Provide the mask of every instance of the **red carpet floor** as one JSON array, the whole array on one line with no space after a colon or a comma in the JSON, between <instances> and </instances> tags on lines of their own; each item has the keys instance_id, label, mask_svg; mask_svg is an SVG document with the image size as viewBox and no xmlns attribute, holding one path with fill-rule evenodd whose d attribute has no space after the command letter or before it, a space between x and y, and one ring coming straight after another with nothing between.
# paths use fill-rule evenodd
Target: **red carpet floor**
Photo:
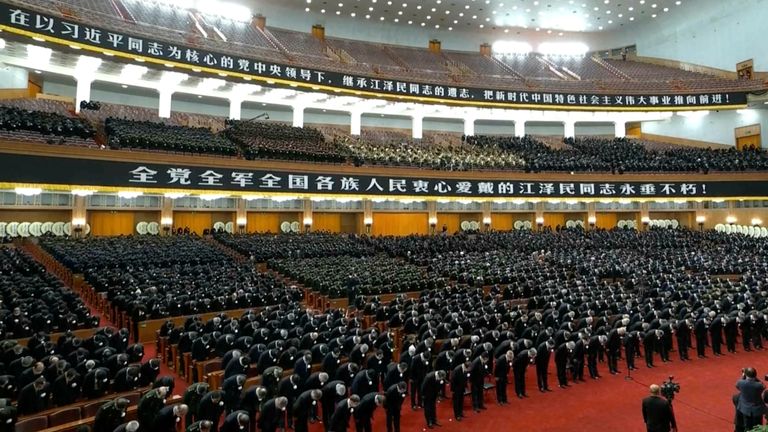
<instances>
[{"instance_id":1,"label":"red carpet floor","mask_svg":"<svg viewBox=\"0 0 768 432\"><path fill-rule=\"evenodd\" d=\"M735 392L735 384L743 367L752 366L757 368L759 374L768 373L768 351L742 352L703 359L695 359L687 362L673 361L665 364L656 359L656 367L650 370L644 366L632 372L631 379L625 379L626 369L621 365L622 374L613 376L607 372L607 365L601 363L598 367L603 378L573 385L565 390L557 387L553 363L550 368L550 385L553 392L541 394L536 387L535 370L529 369L527 376L527 390L530 398L521 400L515 397L511 384L508 390L510 404L502 407L495 404L495 390L486 391L486 410L478 414L472 412L470 397L465 398L465 418L461 423L453 421L451 401L446 400L438 404L438 419L442 426L435 428L435 432L449 432L550 431L565 432L602 431L645 432L640 409L641 399L648 395L648 386L652 383L660 383L672 374L681 385L681 390L673 403L680 431L706 431L710 432L731 431L734 412L731 397ZM412 411L407 399L403 404L402 431L421 431L425 429L423 410ZM380 432L386 431L384 411L377 409L373 431ZM181 395L188 384L177 377L175 393ZM154 355L154 346L146 346L147 359ZM323 432L320 424L310 426L310 432ZM162 375L173 374L163 365ZM639 358L635 364L645 364ZM350 424L350 431L354 431L354 425Z\"/></svg>"}]
</instances>

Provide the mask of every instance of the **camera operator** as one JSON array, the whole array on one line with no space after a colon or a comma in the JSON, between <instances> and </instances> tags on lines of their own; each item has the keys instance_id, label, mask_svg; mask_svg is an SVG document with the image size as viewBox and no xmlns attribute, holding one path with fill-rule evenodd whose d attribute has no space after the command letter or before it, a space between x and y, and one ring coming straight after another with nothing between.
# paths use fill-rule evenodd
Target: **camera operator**
<instances>
[{"instance_id":1,"label":"camera operator","mask_svg":"<svg viewBox=\"0 0 768 432\"><path fill-rule=\"evenodd\" d=\"M766 406L763 397L765 386L757 377L756 369L750 367L742 370L742 378L736 383L736 387L739 391L738 397L738 401L736 406L737 414L741 414L744 430L751 430L754 426L762 424L762 419L766 412Z\"/></svg>"},{"instance_id":2,"label":"camera operator","mask_svg":"<svg viewBox=\"0 0 768 432\"><path fill-rule=\"evenodd\" d=\"M660 395L661 387L653 383L650 387L650 395L642 400L642 408L643 418L648 432L677 432L677 427L671 403Z\"/></svg>"}]
</instances>

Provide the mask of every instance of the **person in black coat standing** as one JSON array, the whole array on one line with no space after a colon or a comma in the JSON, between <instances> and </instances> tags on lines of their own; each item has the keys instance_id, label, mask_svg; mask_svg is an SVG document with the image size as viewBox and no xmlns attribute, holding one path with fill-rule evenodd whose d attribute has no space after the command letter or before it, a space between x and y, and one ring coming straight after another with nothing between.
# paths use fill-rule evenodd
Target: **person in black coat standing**
<instances>
[{"instance_id":1,"label":"person in black coat standing","mask_svg":"<svg viewBox=\"0 0 768 432\"><path fill-rule=\"evenodd\" d=\"M414 410L424 406L424 396L421 392L421 388L426 375L431 371L431 360L428 352L422 352L411 360L410 374L411 380L411 405Z\"/></svg>"},{"instance_id":2,"label":"person in black coat standing","mask_svg":"<svg viewBox=\"0 0 768 432\"><path fill-rule=\"evenodd\" d=\"M280 396L269 400L265 403L262 409L261 414L258 420L258 426L260 431L265 432L276 432L279 426L283 425L288 403L288 398Z\"/></svg>"},{"instance_id":3,"label":"person in black coat standing","mask_svg":"<svg viewBox=\"0 0 768 432\"><path fill-rule=\"evenodd\" d=\"M250 419L247 413L243 411L235 411L227 416L224 421L221 428L221 432L240 432L248 429L250 423Z\"/></svg>"},{"instance_id":4,"label":"person in black coat standing","mask_svg":"<svg viewBox=\"0 0 768 432\"><path fill-rule=\"evenodd\" d=\"M177 405L166 406L159 411L154 419L153 425L151 429L148 428L144 430L150 430L153 432L175 432L177 425L186 415L188 411L187 405L183 404L175 404Z\"/></svg>"},{"instance_id":5,"label":"person in black coat standing","mask_svg":"<svg viewBox=\"0 0 768 432\"><path fill-rule=\"evenodd\" d=\"M494 373L496 389L497 404L504 405L508 403L507 394L507 389L509 372L511 371L514 359L514 352L510 350L505 353L506 354L501 355L496 358Z\"/></svg>"},{"instance_id":6,"label":"person in black coat standing","mask_svg":"<svg viewBox=\"0 0 768 432\"><path fill-rule=\"evenodd\" d=\"M93 432L113 432L123 421L124 416L129 403L128 399L123 398L119 398L106 403L100 407L95 416Z\"/></svg>"},{"instance_id":7,"label":"person in black coat standing","mask_svg":"<svg viewBox=\"0 0 768 432\"><path fill-rule=\"evenodd\" d=\"M765 385L757 379L757 371L752 367L744 369L742 377L736 384L736 387L739 391L739 395L736 408L742 417L745 431L751 430L754 426L762 424L763 416L768 412L764 401Z\"/></svg>"},{"instance_id":8,"label":"person in black coat standing","mask_svg":"<svg viewBox=\"0 0 768 432\"><path fill-rule=\"evenodd\" d=\"M484 405L484 382L486 375L490 373L488 364L489 358L489 352L484 352L472 361L470 372L470 381L472 404L475 412L486 409Z\"/></svg>"},{"instance_id":9,"label":"person in black coat standing","mask_svg":"<svg viewBox=\"0 0 768 432\"><path fill-rule=\"evenodd\" d=\"M386 398L384 394L372 392L367 394L360 399L360 402L355 409L354 416L356 428L356 432L372 432L372 421L374 413L377 407L383 406L386 402Z\"/></svg>"},{"instance_id":10,"label":"person in black coat standing","mask_svg":"<svg viewBox=\"0 0 768 432\"><path fill-rule=\"evenodd\" d=\"M453 369L450 379L450 385L452 396L452 400L454 417L457 421L461 421L464 417L463 412L464 399L467 383L471 376L471 363L467 361Z\"/></svg>"},{"instance_id":11,"label":"person in black coat standing","mask_svg":"<svg viewBox=\"0 0 768 432\"><path fill-rule=\"evenodd\" d=\"M646 425L648 432L675 432L677 429L674 414L671 403L660 396L660 387L654 384L649 387L651 395L643 399L642 404L642 409L643 419Z\"/></svg>"},{"instance_id":12,"label":"person in black coat standing","mask_svg":"<svg viewBox=\"0 0 768 432\"><path fill-rule=\"evenodd\" d=\"M18 406L19 415L28 415L37 413L46 410L50 404L50 386L43 376L41 376L32 382L26 385L21 391L19 395Z\"/></svg>"},{"instance_id":13,"label":"person in black coat standing","mask_svg":"<svg viewBox=\"0 0 768 432\"><path fill-rule=\"evenodd\" d=\"M407 382L402 381L389 386L385 394L386 398L385 408L386 415L387 432L400 432L400 422L402 403L406 398L407 390Z\"/></svg>"},{"instance_id":14,"label":"person in black coat standing","mask_svg":"<svg viewBox=\"0 0 768 432\"><path fill-rule=\"evenodd\" d=\"M424 411L427 427L431 429L435 426L441 426L437 421L436 405L441 386L445 384L446 374L444 371L435 371L427 374L423 381L421 389L424 400Z\"/></svg>"},{"instance_id":15,"label":"person in black coat standing","mask_svg":"<svg viewBox=\"0 0 768 432\"><path fill-rule=\"evenodd\" d=\"M337 380L326 383L322 388L322 420L326 432L330 431L331 418L334 413L337 404L347 396L347 388L343 381Z\"/></svg>"},{"instance_id":16,"label":"person in black coat standing","mask_svg":"<svg viewBox=\"0 0 768 432\"><path fill-rule=\"evenodd\" d=\"M537 380L538 387L541 392L551 391L548 385L548 369L552 352L554 349L554 340L550 339L538 345L535 361Z\"/></svg>"},{"instance_id":17,"label":"person in black coat standing","mask_svg":"<svg viewBox=\"0 0 768 432\"><path fill-rule=\"evenodd\" d=\"M352 415L354 415L355 409L360 402L360 397L357 395L352 395L336 404L333 414L331 417L329 427L329 432L347 432L349 420Z\"/></svg>"},{"instance_id":18,"label":"person in black coat standing","mask_svg":"<svg viewBox=\"0 0 768 432\"><path fill-rule=\"evenodd\" d=\"M309 418L317 404L322 399L322 391L318 389L311 389L303 392L297 397L292 407L292 412L294 419L294 428L295 432L308 432L309 427L308 424Z\"/></svg>"},{"instance_id":19,"label":"person in black coat standing","mask_svg":"<svg viewBox=\"0 0 768 432\"><path fill-rule=\"evenodd\" d=\"M681 361L685 361L689 360L689 355L688 351L690 347L691 343L691 332L690 323L688 319L682 319L677 322L676 328L677 350L678 348L679 357Z\"/></svg>"},{"instance_id":20,"label":"person in black coat standing","mask_svg":"<svg viewBox=\"0 0 768 432\"><path fill-rule=\"evenodd\" d=\"M532 348L531 349L525 350L516 355L513 362L513 371L516 395L521 399L527 396L525 386L525 377L527 366L531 363L535 361L538 352Z\"/></svg>"},{"instance_id":21,"label":"person in black coat standing","mask_svg":"<svg viewBox=\"0 0 768 432\"><path fill-rule=\"evenodd\" d=\"M697 320L694 327L694 332L696 340L696 344L697 356L700 358L706 358L706 351L705 351L708 341L707 337L709 324L709 320L704 317Z\"/></svg>"},{"instance_id":22,"label":"person in black coat standing","mask_svg":"<svg viewBox=\"0 0 768 432\"><path fill-rule=\"evenodd\" d=\"M219 420L224 411L224 404L222 391L215 390L207 393L200 401L198 405L197 416L197 420L207 420L212 422L212 432L217 432Z\"/></svg>"}]
</instances>

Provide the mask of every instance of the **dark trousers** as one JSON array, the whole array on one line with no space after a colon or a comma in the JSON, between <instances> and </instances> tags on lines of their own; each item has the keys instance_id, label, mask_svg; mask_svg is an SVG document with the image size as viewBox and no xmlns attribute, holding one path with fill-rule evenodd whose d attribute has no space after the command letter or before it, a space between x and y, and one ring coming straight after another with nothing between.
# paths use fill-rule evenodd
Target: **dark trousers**
<instances>
[{"instance_id":1,"label":"dark trousers","mask_svg":"<svg viewBox=\"0 0 768 432\"><path fill-rule=\"evenodd\" d=\"M471 382L471 393L473 409L479 409L484 408L484 385L482 381L480 382Z\"/></svg>"},{"instance_id":2,"label":"dark trousers","mask_svg":"<svg viewBox=\"0 0 768 432\"><path fill-rule=\"evenodd\" d=\"M537 383L539 390L543 390L548 389L548 370L547 365L542 365L536 364Z\"/></svg>"},{"instance_id":3,"label":"dark trousers","mask_svg":"<svg viewBox=\"0 0 768 432\"><path fill-rule=\"evenodd\" d=\"M625 346L625 356L626 364L627 368L632 369L634 369L635 365L634 361L635 359L635 354L634 345L635 344L631 343Z\"/></svg>"},{"instance_id":4,"label":"dark trousers","mask_svg":"<svg viewBox=\"0 0 768 432\"><path fill-rule=\"evenodd\" d=\"M717 334L713 334L711 339L712 349L714 354L721 354L722 336Z\"/></svg>"},{"instance_id":5,"label":"dark trousers","mask_svg":"<svg viewBox=\"0 0 768 432\"><path fill-rule=\"evenodd\" d=\"M372 432L372 424L371 419L369 416L368 418L362 419L355 419L356 431L357 432Z\"/></svg>"},{"instance_id":6,"label":"dark trousers","mask_svg":"<svg viewBox=\"0 0 768 432\"><path fill-rule=\"evenodd\" d=\"M505 378L497 380L496 385L496 397L498 403L504 403L508 402L507 395L507 385L508 383L506 377Z\"/></svg>"},{"instance_id":7,"label":"dark trousers","mask_svg":"<svg viewBox=\"0 0 768 432\"><path fill-rule=\"evenodd\" d=\"M618 372L618 365L619 351L610 350L608 351L607 352L607 357L609 369L609 371L614 373Z\"/></svg>"},{"instance_id":8,"label":"dark trousers","mask_svg":"<svg viewBox=\"0 0 768 432\"><path fill-rule=\"evenodd\" d=\"M437 422L436 411L436 407L437 399L431 397L429 398L424 398L424 413L427 424L433 424Z\"/></svg>"},{"instance_id":9,"label":"dark trousers","mask_svg":"<svg viewBox=\"0 0 768 432\"><path fill-rule=\"evenodd\" d=\"M647 346L649 347L645 347L645 357L646 365L649 366L653 366L653 362L654 352L653 347Z\"/></svg>"},{"instance_id":10,"label":"dark trousers","mask_svg":"<svg viewBox=\"0 0 768 432\"><path fill-rule=\"evenodd\" d=\"M567 381L567 364L565 363L556 363L556 368L558 383L559 385L564 386L568 384Z\"/></svg>"},{"instance_id":11,"label":"dark trousers","mask_svg":"<svg viewBox=\"0 0 768 432\"><path fill-rule=\"evenodd\" d=\"M593 356L588 356L587 363L588 368L590 375L591 378L595 378L600 376L599 375L597 367L597 356L591 357Z\"/></svg>"},{"instance_id":12,"label":"dark trousers","mask_svg":"<svg viewBox=\"0 0 768 432\"><path fill-rule=\"evenodd\" d=\"M682 360L688 360L688 345L689 343L687 339L682 338L678 338L677 341L679 357Z\"/></svg>"},{"instance_id":13,"label":"dark trousers","mask_svg":"<svg viewBox=\"0 0 768 432\"><path fill-rule=\"evenodd\" d=\"M583 358L579 361L574 362L573 367L572 365L573 380L576 381L580 380L583 381L584 373L584 363Z\"/></svg>"},{"instance_id":14,"label":"dark trousers","mask_svg":"<svg viewBox=\"0 0 768 432\"><path fill-rule=\"evenodd\" d=\"M304 416L299 416L295 417L294 424L293 422L295 432L308 432L309 428L308 423L308 418L305 414Z\"/></svg>"},{"instance_id":15,"label":"dark trousers","mask_svg":"<svg viewBox=\"0 0 768 432\"><path fill-rule=\"evenodd\" d=\"M413 380L411 383L411 403L412 407L414 406L423 407L424 403L424 399L421 391L421 387L423 380Z\"/></svg>"},{"instance_id":16,"label":"dark trousers","mask_svg":"<svg viewBox=\"0 0 768 432\"><path fill-rule=\"evenodd\" d=\"M396 409L386 410L386 416L387 432L400 432L400 419L401 413L400 409L394 410Z\"/></svg>"},{"instance_id":17,"label":"dark trousers","mask_svg":"<svg viewBox=\"0 0 768 432\"><path fill-rule=\"evenodd\" d=\"M696 335L696 343L697 355L701 357L705 356L706 353L705 350L707 343L707 339L706 335Z\"/></svg>"},{"instance_id":18,"label":"dark trousers","mask_svg":"<svg viewBox=\"0 0 768 432\"><path fill-rule=\"evenodd\" d=\"M514 378L516 395L521 396L526 395L525 386L525 369L520 370L514 370Z\"/></svg>"},{"instance_id":19,"label":"dark trousers","mask_svg":"<svg viewBox=\"0 0 768 432\"><path fill-rule=\"evenodd\" d=\"M751 416L743 415L744 428L745 432L751 430L754 426L761 425L762 425L763 421L762 422L763 418L762 416Z\"/></svg>"},{"instance_id":20,"label":"dark trousers","mask_svg":"<svg viewBox=\"0 0 768 432\"><path fill-rule=\"evenodd\" d=\"M452 402L453 408L454 418L463 417L463 413L464 393L463 391L459 392L452 392Z\"/></svg>"}]
</instances>

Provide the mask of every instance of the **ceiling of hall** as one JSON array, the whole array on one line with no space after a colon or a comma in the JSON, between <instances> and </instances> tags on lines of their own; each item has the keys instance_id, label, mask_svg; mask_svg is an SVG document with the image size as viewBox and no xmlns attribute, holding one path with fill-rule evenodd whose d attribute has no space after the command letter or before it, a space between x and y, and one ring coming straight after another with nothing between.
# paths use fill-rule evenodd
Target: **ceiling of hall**
<instances>
[{"instance_id":1,"label":"ceiling of hall","mask_svg":"<svg viewBox=\"0 0 768 432\"><path fill-rule=\"evenodd\" d=\"M509 30L519 28L555 33L573 31L603 31L627 28L658 17L664 14L684 14L686 8L694 7L693 0L420 0L283 0L288 4L303 10L308 14L344 17L362 22L371 21L444 30L465 30L488 29Z\"/></svg>"}]
</instances>

